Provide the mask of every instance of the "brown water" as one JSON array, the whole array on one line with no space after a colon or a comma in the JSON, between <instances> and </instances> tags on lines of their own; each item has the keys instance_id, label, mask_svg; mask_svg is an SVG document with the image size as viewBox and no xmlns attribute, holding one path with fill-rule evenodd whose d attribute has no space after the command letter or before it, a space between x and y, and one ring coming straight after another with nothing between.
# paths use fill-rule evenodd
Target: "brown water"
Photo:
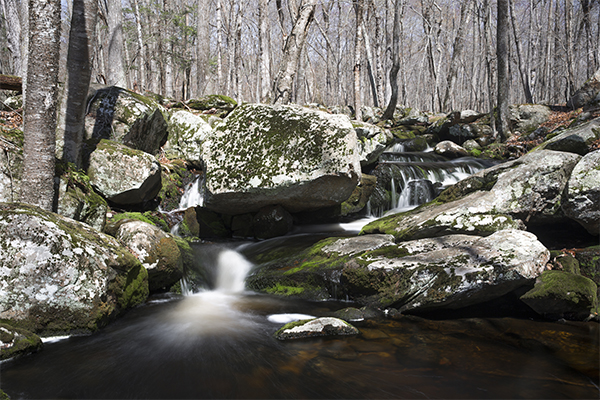
<instances>
[{"instance_id":1,"label":"brown water","mask_svg":"<svg viewBox=\"0 0 600 400\"><path fill-rule=\"evenodd\" d=\"M269 322L266 316L282 313L306 313L317 316L326 315L349 304L331 302L311 303L284 301L261 295L206 292L200 295L183 298L174 296L154 298L145 305L129 312L125 317L91 336L71 338L54 343L47 343L41 353L1 363L0 387L13 399L54 398L261 398L468 398L473 399L496 398L577 398L599 398L599 325L595 323L554 323L504 318L433 321L407 315L397 320L386 319L356 323L361 332L360 336L280 342L271 336L282 325Z\"/></svg>"}]
</instances>

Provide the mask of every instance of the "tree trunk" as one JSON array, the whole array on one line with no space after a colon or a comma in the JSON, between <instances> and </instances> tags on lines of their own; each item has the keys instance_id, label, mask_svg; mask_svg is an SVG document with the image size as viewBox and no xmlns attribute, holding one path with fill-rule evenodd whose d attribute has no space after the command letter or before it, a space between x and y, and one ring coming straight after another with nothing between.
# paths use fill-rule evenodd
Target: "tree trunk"
<instances>
[{"instance_id":1,"label":"tree trunk","mask_svg":"<svg viewBox=\"0 0 600 400\"><path fill-rule=\"evenodd\" d=\"M260 102L266 102L270 93L271 74L270 67L270 58L271 60L269 41L268 0L259 0L259 46L260 70L259 74L260 84Z\"/></svg>"},{"instance_id":2,"label":"tree trunk","mask_svg":"<svg viewBox=\"0 0 600 400\"><path fill-rule=\"evenodd\" d=\"M293 79L297 72L300 55L305 43L309 27L314 15L314 12L317 0L305 0L300 9L298 16L290 34L287 38L284 46L282 60L273 87L273 104L288 104L291 100Z\"/></svg>"},{"instance_id":3,"label":"tree trunk","mask_svg":"<svg viewBox=\"0 0 600 400\"><path fill-rule=\"evenodd\" d=\"M7 75L0 75L0 90L22 91L22 78L17 76Z\"/></svg>"},{"instance_id":4,"label":"tree trunk","mask_svg":"<svg viewBox=\"0 0 600 400\"><path fill-rule=\"evenodd\" d=\"M375 77L374 70L374 62L372 53L371 48L370 38L363 19L362 24L362 30L364 38L364 42L367 55L367 65L369 80L371 87L374 107L380 107L379 96Z\"/></svg>"},{"instance_id":5,"label":"tree trunk","mask_svg":"<svg viewBox=\"0 0 600 400\"><path fill-rule=\"evenodd\" d=\"M208 87L209 79L210 45L210 27L208 15L210 14L209 1L198 1L197 38L197 47L196 51L197 57L197 96L201 96Z\"/></svg>"},{"instance_id":6,"label":"tree trunk","mask_svg":"<svg viewBox=\"0 0 600 400\"><path fill-rule=\"evenodd\" d=\"M509 133L509 98L510 80L508 64L509 60L509 42L508 38L509 26L509 13L508 4L509 0L498 0L497 5L497 62L498 76L497 85L498 127L499 140L505 141Z\"/></svg>"},{"instance_id":7,"label":"tree trunk","mask_svg":"<svg viewBox=\"0 0 600 400\"><path fill-rule=\"evenodd\" d=\"M2 12L4 17L6 29L7 41L6 45L12 56L12 74L19 76L23 76L21 45L21 19L19 13L19 1L15 0L0 0L0 9Z\"/></svg>"},{"instance_id":8,"label":"tree trunk","mask_svg":"<svg viewBox=\"0 0 600 400\"><path fill-rule=\"evenodd\" d=\"M400 69L400 41L401 31L400 33L401 15L400 11L403 6L403 0L395 0L393 29L392 48L392 53L391 57L393 63L389 75L390 79L391 93L390 99L386 109L382 117L383 120L392 120L396 107L398 99L398 73Z\"/></svg>"},{"instance_id":9,"label":"tree trunk","mask_svg":"<svg viewBox=\"0 0 600 400\"><path fill-rule=\"evenodd\" d=\"M67 78L61 101L57 133L63 140L62 154L57 154L64 161L80 165L80 150L83 136L84 120L87 103L87 97L91 76L91 58L95 41L95 33L98 8L96 1L74 0L68 47L67 62Z\"/></svg>"},{"instance_id":10,"label":"tree trunk","mask_svg":"<svg viewBox=\"0 0 600 400\"><path fill-rule=\"evenodd\" d=\"M447 84L442 106L442 111L451 111L451 109L454 105L451 99L451 96L456 96L454 89L458 72L458 65L463 52L464 42L465 28L469 23L469 18L470 14L469 11L471 0L467 0L462 2L461 1L460 12L460 20L456 36L454 41L447 79Z\"/></svg>"},{"instance_id":11,"label":"tree trunk","mask_svg":"<svg viewBox=\"0 0 600 400\"><path fill-rule=\"evenodd\" d=\"M122 87L126 87L126 80L123 55L123 48L124 44L122 24L123 18L122 13L121 0L108 0L108 10L107 14L108 30L108 59L107 84Z\"/></svg>"},{"instance_id":12,"label":"tree trunk","mask_svg":"<svg viewBox=\"0 0 600 400\"><path fill-rule=\"evenodd\" d=\"M221 0L216 0L216 31L217 53L217 92L222 92L223 86L223 67L222 52L223 48L222 43L222 32L221 34L222 26L222 11Z\"/></svg>"},{"instance_id":13,"label":"tree trunk","mask_svg":"<svg viewBox=\"0 0 600 400\"><path fill-rule=\"evenodd\" d=\"M138 0L133 0L134 4L134 10L136 21L136 34L138 49L139 70L138 74L139 78L139 90L142 94L146 89L146 74L145 70L146 62L146 54L144 45L143 41L142 28L141 16L139 11ZM205 2L199 1L200 4Z\"/></svg>"},{"instance_id":14,"label":"tree trunk","mask_svg":"<svg viewBox=\"0 0 600 400\"><path fill-rule=\"evenodd\" d=\"M354 4L356 19L356 31L354 53L354 65L353 69L354 81L354 97L355 119L358 121L362 121L362 99L361 76L361 69L362 59L361 61L363 38L363 16L364 0L357 0Z\"/></svg>"},{"instance_id":15,"label":"tree trunk","mask_svg":"<svg viewBox=\"0 0 600 400\"><path fill-rule=\"evenodd\" d=\"M27 74L27 92L24 117L24 155L21 195L21 201L38 206L51 212L54 199L55 151L56 107L58 92L58 76L60 41L60 26L61 0L29 0L29 46Z\"/></svg>"},{"instance_id":16,"label":"tree trunk","mask_svg":"<svg viewBox=\"0 0 600 400\"><path fill-rule=\"evenodd\" d=\"M514 11L514 6L512 6L510 1L508 1L508 5L510 10L510 16L513 35L515 41L516 47L518 66L520 78L523 87L526 103L533 104L533 98L529 82L529 75L525 69L524 62L522 58L522 51L519 36L516 29L516 19ZM529 22L532 24L532 21ZM531 37L528 39L531 40Z\"/></svg>"}]
</instances>

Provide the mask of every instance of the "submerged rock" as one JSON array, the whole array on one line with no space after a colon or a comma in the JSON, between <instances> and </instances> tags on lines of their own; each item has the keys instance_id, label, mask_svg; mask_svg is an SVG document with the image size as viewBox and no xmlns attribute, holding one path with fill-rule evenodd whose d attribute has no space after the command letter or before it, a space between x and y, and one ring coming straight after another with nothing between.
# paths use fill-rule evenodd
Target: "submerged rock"
<instances>
[{"instance_id":1,"label":"submerged rock","mask_svg":"<svg viewBox=\"0 0 600 400\"><path fill-rule=\"evenodd\" d=\"M122 205L140 204L153 199L161 191L161 166L154 156L141 151L132 149L118 143L102 139L90 156L88 172L91 185L103 196L111 202Z\"/></svg>"},{"instance_id":2,"label":"submerged rock","mask_svg":"<svg viewBox=\"0 0 600 400\"><path fill-rule=\"evenodd\" d=\"M296 339L327 336L350 335L356 335L360 333L358 329L346 322L340 319L331 317L322 317L318 318L288 323L280 329L274 334L275 338L281 340Z\"/></svg>"},{"instance_id":3,"label":"submerged rock","mask_svg":"<svg viewBox=\"0 0 600 400\"><path fill-rule=\"evenodd\" d=\"M280 204L290 213L326 207L340 204L349 197L361 176L356 133L347 117L337 114L333 115L296 106L272 106L257 104L248 104L237 108L213 133L203 145L203 158L206 167L205 176L205 206L214 211L232 215L256 211L267 205Z\"/></svg>"},{"instance_id":4,"label":"submerged rock","mask_svg":"<svg viewBox=\"0 0 600 400\"><path fill-rule=\"evenodd\" d=\"M139 304L145 300L148 294L147 272L137 259L113 238L98 232L85 224L25 204L0 204L0 319L11 321L12 325L36 332L55 333L74 331L92 331L104 325L122 310Z\"/></svg>"}]
</instances>

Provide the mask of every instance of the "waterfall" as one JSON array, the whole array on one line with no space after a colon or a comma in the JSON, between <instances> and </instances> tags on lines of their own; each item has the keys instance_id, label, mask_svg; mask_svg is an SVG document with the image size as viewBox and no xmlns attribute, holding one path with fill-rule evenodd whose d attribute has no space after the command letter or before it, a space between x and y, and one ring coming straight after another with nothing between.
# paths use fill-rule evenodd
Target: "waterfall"
<instances>
[{"instance_id":1,"label":"waterfall","mask_svg":"<svg viewBox=\"0 0 600 400\"><path fill-rule=\"evenodd\" d=\"M203 176L198 175L192 182L188 184L182 197L179 204L179 209L184 210L190 207L199 206L203 206L204 198L202 190L203 184Z\"/></svg>"},{"instance_id":2,"label":"waterfall","mask_svg":"<svg viewBox=\"0 0 600 400\"><path fill-rule=\"evenodd\" d=\"M245 285L245 279L252 266L253 265L239 253L233 250L228 249L223 251L218 255L215 288L216 291L232 293L239 293L244 291Z\"/></svg>"}]
</instances>

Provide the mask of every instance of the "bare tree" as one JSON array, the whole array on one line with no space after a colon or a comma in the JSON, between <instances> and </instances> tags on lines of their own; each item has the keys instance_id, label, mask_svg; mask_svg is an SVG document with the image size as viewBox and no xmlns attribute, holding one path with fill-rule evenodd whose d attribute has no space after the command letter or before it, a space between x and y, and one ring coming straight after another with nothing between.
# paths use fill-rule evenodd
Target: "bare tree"
<instances>
[{"instance_id":1,"label":"bare tree","mask_svg":"<svg viewBox=\"0 0 600 400\"><path fill-rule=\"evenodd\" d=\"M269 0L259 0L259 43L260 91L260 101L266 101L270 93L271 76L270 65L271 60L269 38L269 21L268 6Z\"/></svg>"},{"instance_id":2,"label":"bare tree","mask_svg":"<svg viewBox=\"0 0 600 400\"><path fill-rule=\"evenodd\" d=\"M51 212L54 198L55 149L56 109L58 90L58 80L61 0L29 0L29 46L27 74L27 95L25 100L24 127L24 154L22 185L20 198L24 202L38 206Z\"/></svg>"},{"instance_id":3,"label":"bare tree","mask_svg":"<svg viewBox=\"0 0 600 400\"><path fill-rule=\"evenodd\" d=\"M7 41L6 45L12 56L12 74L19 76L23 76L22 58L20 41L21 43L21 19L19 13L20 8L18 0L0 0L0 9L3 13L6 26Z\"/></svg>"},{"instance_id":4,"label":"bare tree","mask_svg":"<svg viewBox=\"0 0 600 400\"><path fill-rule=\"evenodd\" d=\"M392 61L393 63L389 75L389 79L391 87L391 97L384 113L382 119L387 120L392 119L395 111L398 100L398 73L400 69L400 40L401 32L400 27L404 6L404 0L395 0L394 13L393 33L392 38Z\"/></svg>"},{"instance_id":5,"label":"bare tree","mask_svg":"<svg viewBox=\"0 0 600 400\"><path fill-rule=\"evenodd\" d=\"M107 80L107 84L124 87L126 86L126 80L123 53L123 47L124 43L122 26L123 22L123 17L121 4L121 0L103 0L105 8L108 28L108 41Z\"/></svg>"},{"instance_id":6,"label":"bare tree","mask_svg":"<svg viewBox=\"0 0 600 400\"><path fill-rule=\"evenodd\" d=\"M294 77L298 70L298 64L302 50L304 46L309 27L314 15L315 7L318 0L304 0L297 17L291 32L287 38L284 46L282 59L273 87L273 104L286 104L290 102L292 97L292 86Z\"/></svg>"},{"instance_id":7,"label":"bare tree","mask_svg":"<svg viewBox=\"0 0 600 400\"><path fill-rule=\"evenodd\" d=\"M354 97L355 119L361 122L362 118L362 93L361 80L362 48L364 39L363 36L363 18L364 0L355 0L354 7L355 11L356 25L355 43L354 52L354 64L353 68L354 80Z\"/></svg>"},{"instance_id":8,"label":"bare tree","mask_svg":"<svg viewBox=\"0 0 600 400\"><path fill-rule=\"evenodd\" d=\"M504 141L509 133L509 95L510 81L508 64L509 60L509 42L508 38L509 28L509 0L497 0L497 62L498 74L497 87L498 127L499 140Z\"/></svg>"},{"instance_id":9,"label":"bare tree","mask_svg":"<svg viewBox=\"0 0 600 400\"><path fill-rule=\"evenodd\" d=\"M469 23L469 15L470 17L469 9L471 4L470 0L461 1L460 12L460 20L454 42L447 78L446 90L442 104L442 110L448 111L452 107L451 96L455 95L454 90L458 72L458 65L461 60L464 44L465 29Z\"/></svg>"}]
</instances>

